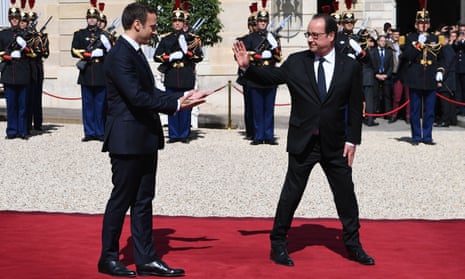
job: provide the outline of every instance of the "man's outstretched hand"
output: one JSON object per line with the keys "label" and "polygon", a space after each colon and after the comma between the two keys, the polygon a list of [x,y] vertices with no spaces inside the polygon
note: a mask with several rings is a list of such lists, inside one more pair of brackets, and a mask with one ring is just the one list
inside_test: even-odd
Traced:
{"label": "man's outstretched hand", "polygon": [[179,99],[180,103],[180,109],[188,109],[203,103],[206,102],[206,97],[214,93],[212,92],[214,91],[207,91],[191,90],[184,96]]}
{"label": "man's outstretched hand", "polygon": [[249,65],[249,56],[246,48],[243,42],[241,41],[237,41],[235,42],[234,42],[232,50],[233,50],[237,63],[238,64],[240,68],[247,68]]}

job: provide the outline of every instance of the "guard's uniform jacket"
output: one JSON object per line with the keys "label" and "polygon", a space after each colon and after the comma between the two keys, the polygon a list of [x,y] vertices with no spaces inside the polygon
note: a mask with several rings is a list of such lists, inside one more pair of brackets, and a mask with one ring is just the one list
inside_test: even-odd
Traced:
{"label": "guard's uniform jacket", "polygon": [[[203,55],[200,37],[192,33],[185,32],[179,31],[181,32],[170,32],[162,35],[161,40],[157,47],[154,57],[154,62],[162,63],[157,69],[164,74],[164,84],[166,88],[186,89],[186,90],[194,88],[195,84],[195,64],[203,60]],[[183,49],[179,42],[180,36],[184,36],[185,41],[187,45],[187,49]],[[170,60],[170,55],[176,52],[181,52],[182,57]]]}
{"label": "guard's uniform jacket", "polygon": [[418,42],[419,32],[411,33],[407,36],[406,41],[405,49],[402,54],[403,61],[402,66],[406,69],[402,69],[404,84],[410,88],[422,90],[437,90],[437,83],[435,79],[436,73],[440,71],[444,72],[443,60],[442,47],[439,43],[436,35],[428,33],[425,43],[422,45]]}
{"label": "guard's uniform jacket", "polygon": [[[352,32],[348,32],[347,30],[341,30],[343,31],[339,31],[336,35],[335,43],[335,47],[337,51],[353,58],[360,62],[364,63],[368,63],[369,61],[369,57],[366,52],[363,48],[364,44],[366,47],[366,43],[362,40],[362,38],[356,34]],[[355,40],[360,46],[361,44],[362,52],[357,55],[353,49],[350,45],[349,40],[351,39]]]}
{"label": "guard's uniform jacket", "polygon": [[[242,40],[248,52],[250,60],[250,64],[261,67],[273,67],[282,60],[282,56],[281,47],[279,43],[279,39],[276,39],[278,46],[273,48],[272,44],[267,40],[268,32],[264,31],[256,31],[238,39]],[[262,88],[267,88],[270,86],[264,86],[251,81],[244,78],[240,75],[237,81],[241,85],[249,87]],[[263,57],[264,52],[268,51],[271,53],[271,57]]]}
{"label": "guard's uniform jacket", "polygon": [[[0,46],[1,74],[0,82],[5,84],[18,85],[27,85],[31,82],[30,78],[31,74],[30,64],[27,58],[25,49],[21,50],[21,48],[16,42],[16,37],[21,34],[20,30],[14,30],[11,28],[7,28],[7,29],[0,31]],[[12,58],[10,54],[14,51],[20,51],[21,54],[19,58]]]}
{"label": "guard's uniform jacket", "polygon": [[43,60],[44,59],[48,58],[49,54],[49,45],[48,34],[38,32],[35,30],[32,35],[31,42],[31,47],[33,52],[33,56],[31,58],[30,56],[32,82],[38,82],[44,79],[44,75]]}
{"label": "guard's uniform jacket", "polygon": [[[73,37],[71,53],[73,57],[81,59],[80,60],[77,65],[79,70],[78,83],[79,84],[87,86],[105,86],[104,69],[104,57],[107,52],[100,39],[100,35],[104,33],[102,30],[96,27],[91,28],[87,27],[79,30],[74,33]],[[104,52],[104,56],[100,57],[90,57],[85,53],[90,53],[97,48],[101,48]]]}

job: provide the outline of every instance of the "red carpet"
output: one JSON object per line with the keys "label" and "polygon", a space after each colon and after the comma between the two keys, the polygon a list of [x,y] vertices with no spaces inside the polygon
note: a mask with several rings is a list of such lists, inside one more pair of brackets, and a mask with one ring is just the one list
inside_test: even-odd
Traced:
{"label": "red carpet", "polygon": [[[341,233],[339,220],[327,219],[296,219],[290,232],[289,251],[297,266],[291,268],[277,265],[269,261],[269,244],[268,235],[273,219],[263,218],[203,218],[154,216],[154,236],[159,255],[173,267],[185,268],[187,278],[382,278],[465,278],[465,242],[462,237],[465,230],[465,220],[430,221],[410,220],[362,220],[361,234],[365,249],[376,259],[376,266],[364,266],[348,260],[340,237]],[[2,278],[111,278],[97,273],[96,265],[100,250],[100,234],[102,215],[0,212],[0,273]],[[128,219],[121,239],[122,259],[130,268],[134,269]]]}

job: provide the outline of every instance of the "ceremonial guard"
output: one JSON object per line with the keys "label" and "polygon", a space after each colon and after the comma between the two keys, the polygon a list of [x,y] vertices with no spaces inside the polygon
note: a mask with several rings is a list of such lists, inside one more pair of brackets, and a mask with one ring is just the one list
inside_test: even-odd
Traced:
{"label": "ceremonial guard", "polygon": [[[240,76],[237,80],[237,83],[242,84],[243,91],[244,107],[244,112],[245,134],[245,138],[249,140],[254,140],[255,131],[253,119],[253,106],[252,102],[251,93],[248,87],[242,82]],[[258,9],[258,5],[256,1],[249,6],[250,14],[248,18],[247,24],[248,32],[246,35],[236,38],[242,41],[249,35],[256,31],[257,24],[256,17]],[[238,73],[239,75],[239,68]]]}
{"label": "ceremonial guard", "polygon": [[[356,20],[354,14],[350,11],[345,11],[342,16],[341,21],[343,29],[337,33],[335,43],[336,50],[362,62],[367,62],[368,58],[367,52],[363,49],[361,45],[367,45],[364,39],[360,36],[354,33],[354,28]],[[365,29],[363,28],[360,33],[364,33]]]}
{"label": "ceremonial guard", "polygon": [[[38,14],[32,10],[28,12],[29,16],[29,31],[31,38],[29,42],[34,55],[29,55],[29,59],[31,67],[31,82],[28,100],[28,126],[29,130],[33,129],[37,131],[42,131],[43,114],[42,103],[42,98],[44,74],[44,67],[43,60],[49,57],[49,45],[48,34],[43,32],[51,17],[38,31],[36,27],[38,22]],[[35,1],[29,1],[31,10],[34,5]]]}
{"label": "ceremonial guard", "polygon": [[[173,31],[162,35],[154,55],[154,61],[162,64],[158,68],[160,72],[164,74],[164,84],[166,92],[169,94],[180,92],[185,92],[194,89],[196,80],[196,63],[201,62],[203,58],[202,46],[200,37],[192,33],[183,31],[186,19],[186,11],[180,10],[180,1],[177,0],[171,18]],[[191,109],[187,109],[168,116],[168,126],[169,138],[168,143],[179,142],[188,143],[191,127]]]}
{"label": "ceremonial guard", "polygon": [[407,68],[401,70],[404,74],[405,85],[409,87],[410,92],[411,124],[411,129],[412,137],[411,141],[412,145],[417,145],[421,142],[429,145],[433,145],[432,130],[435,118],[435,109],[436,91],[443,80],[445,72],[443,65],[442,45],[440,44],[436,35],[427,32],[430,27],[430,19],[429,12],[424,8],[416,13],[416,21],[415,26],[416,32],[411,33],[407,36],[405,49],[402,56],[403,61],[401,66]]}
{"label": "ceremonial guard", "polygon": [[[264,85],[248,80],[243,77],[239,77],[238,83],[248,88],[248,93],[251,97],[253,116],[254,129],[252,145],[264,144],[277,145],[274,135],[274,109],[277,87],[275,86]],[[262,10],[257,12],[256,19],[256,31],[246,36],[242,39],[249,55],[251,64],[260,67],[275,67],[275,64],[282,60],[281,45],[280,47],[279,39],[274,36],[272,32],[267,31],[269,20],[269,12],[265,9],[266,5],[266,0],[262,0]]]}
{"label": "ceremonial guard", "polygon": [[31,53],[31,49],[27,46],[25,28],[28,26],[23,24],[23,29],[19,28],[21,19],[27,19],[27,14],[15,7],[11,7],[8,11],[8,16],[10,24],[10,28],[0,31],[0,58],[1,62],[0,66],[1,76],[0,81],[4,86],[4,90],[6,98],[7,116],[7,120],[6,139],[13,139],[18,137],[22,139],[27,139],[28,130],[27,129],[27,90],[31,80],[30,67],[29,61],[26,58],[26,54]]}
{"label": "ceremonial guard", "polygon": [[86,17],[88,26],[75,32],[73,36],[71,51],[72,56],[79,59],[76,65],[79,70],[78,84],[81,84],[82,108],[82,115],[84,130],[84,137],[82,141],[98,140],[102,142],[104,133],[104,114],[106,93],[103,66],[105,56],[111,48],[111,44],[109,39],[97,24],[99,16],[99,12],[95,7],[91,7],[87,11]]}

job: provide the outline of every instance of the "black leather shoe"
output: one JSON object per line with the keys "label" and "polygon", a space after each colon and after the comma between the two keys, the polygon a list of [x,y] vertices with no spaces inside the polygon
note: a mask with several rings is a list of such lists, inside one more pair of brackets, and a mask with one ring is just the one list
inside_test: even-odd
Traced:
{"label": "black leather shoe", "polygon": [[294,266],[294,262],[293,261],[288,254],[287,250],[284,248],[272,248],[271,251],[270,255],[270,259],[274,261],[277,264],[288,266]]}
{"label": "black leather shoe", "polygon": [[169,143],[174,143],[180,141],[177,139],[170,139],[166,142],[168,143],[171,144]]}
{"label": "black leather shoe", "polygon": [[89,136],[85,136],[84,139],[83,137],[81,141],[84,142],[92,141],[93,139],[93,137]]}
{"label": "black leather shoe", "polygon": [[449,127],[449,124],[446,122],[440,122],[442,123],[438,123],[434,124],[434,127]]}
{"label": "black leather shoe", "polygon": [[350,259],[364,265],[374,265],[375,263],[375,259],[370,256],[360,247],[356,248],[347,248],[349,259]]}
{"label": "black leather shoe", "polygon": [[275,140],[265,140],[264,143],[270,145],[278,145],[278,142]]}
{"label": "black leather shoe", "polygon": [[432,141],[424,141],[423,143],[427,145],[436,145],[436,143]]}
{"label": "black leather shoe", "polygon": [[156,261],[151,262],[143,265],[138,265],[136,266],[137,274],[141,276],[152,276],[173,277],[184,276],[186,272],[182,269],[176,269],[170,268],[167,264],[160,260]]}
{"label": "black leather shoe", "polygon": [[397,121],[397,118],[395,117],[391,117],[388,121],[389,124],[391,124]]}
{"label": "black leather shoe", "polygon": [[16,135],[8,135],[4,138],[7,139],[15,139],[16,137]]}
{"label": "black leather shoe", "polygon": [[419,142],[417,141],[411,141],[410,143],[412,144],[410,145],[417,146],[419,145]]}
{"label": "black leather shoe", "polygon": [[189,139],[187,138],[185,138],[180,141],[183,143],[188,144],[189,143]]}
{"label": "black leather shoe", "polygon": [[98,272],[101,273],[119,277],[136,277],[136,273],[134,271],[127,269],[125,265],[119,261],[113,260],[111,261],[99,261],[98,266]]}
{"label": "black leather shoe", "polygon": [[254,140],[249,144],[254,145],[259,145],[265,143],[263,141],[259,140]]}
{"label": "black leather shoe", "polygon": [[370,127],[374,126],[378,126],[379,124],[380,123],[374,121],[372,122],[368,122],[366,125]]}

